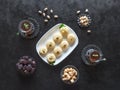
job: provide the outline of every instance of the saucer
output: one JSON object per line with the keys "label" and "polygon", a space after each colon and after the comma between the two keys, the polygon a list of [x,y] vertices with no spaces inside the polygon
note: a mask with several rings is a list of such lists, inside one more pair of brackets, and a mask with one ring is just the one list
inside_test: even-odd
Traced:
{"label": "saucer", "polygon": [[83,48],[81,55],[83,62],[88,65],[97,65],[95,64],[99,63],[99,61],[97,62],[91,62],[86,56],[86,52],[91,49],[97,50],[100,54],[100,61],[102,59],[103,55],[103,54],[101,50],[98,46],[91,44],[89,45],[87,45],[87,46]]}

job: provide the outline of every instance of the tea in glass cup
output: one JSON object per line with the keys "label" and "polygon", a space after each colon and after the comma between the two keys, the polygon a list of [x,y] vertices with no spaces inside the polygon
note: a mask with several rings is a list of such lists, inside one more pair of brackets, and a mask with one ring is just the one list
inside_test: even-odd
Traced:
{"label": "tea in glass cup", "polygon": [[87,58],[91,61],[89,62],[95,62],[102,59],[101,58],[100,52],[94,49],[89,49],[86,53]]}

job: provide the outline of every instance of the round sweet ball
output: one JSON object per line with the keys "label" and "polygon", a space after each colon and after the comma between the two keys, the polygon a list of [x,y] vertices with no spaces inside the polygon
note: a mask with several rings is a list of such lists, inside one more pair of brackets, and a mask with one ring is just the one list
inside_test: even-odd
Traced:
{"label": "round sweet ball", "polygon": [[65,40],[63,40],[60,44],[60,46],[64,52],[65,51],[69,48],[69,43]]}
{"label": "round sweet ball", "polygon": [[56,56],[52,53],[51,53],[47,55],[47,60],[49,64],[53,65],[54,64],[56,60]]}
{"label": "round sweet ball", "polygon": [[69,28],[66,26],[62,27],[60,29],[61,34],[65,37],[67,37],[67,36],[69,32]]}
{"label": "round sweet ball", "polygon": [[70,45],[74,44],[74,43],[76,39],[75,40],[75,35],[73,34],[68,34],[67,38],[67,42],[68,41]]}
{"label": "round sweet ball", "polygon": [[44,46],[40,48],[39,54],[42,55],[46,55],[48,51],[48,49]]}
{"label": "round sweet ball", "polygon": [[62,51],[61,47],[57,47],[59,46],[55,47],[53,51],[56,57],[60,57],[62,55]]}
{"label": "round sweet ball", "polygon": [[54,49],[55,45],[55,42],[53,40],[49,40],[48,42],[47,40],[46,46],[48,50]]}
{"label": "round sweet ball", "polygon": [[54,42],[58,44],[62,41],[63,37],[61,34],[62,33],[55,33],[53,37]]}

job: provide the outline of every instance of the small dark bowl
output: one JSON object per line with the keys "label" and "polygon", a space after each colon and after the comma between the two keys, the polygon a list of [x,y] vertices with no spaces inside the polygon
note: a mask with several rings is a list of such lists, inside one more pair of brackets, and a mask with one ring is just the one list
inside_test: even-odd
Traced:
{"label": "small dark bowl", "polygon": [[[79,78],[79,72],[77,68],[75,66],[71,65],[66,65],[68,66],[63,67],[60,73],[60,77],[62,81],[66,84],[71,85],[75,84],[78,80]],[[67,68],[72,68],[76,70],[77,72],[77,76],[76,80],[72,83],[69,81],[64,81],[62,80],[62,76],[64,72],[64,70]]]}
{"label": "small dark bowl", "polygon": [[[22,75],[25,76],[30,76],[35,72],[36,68],[36,61],[34,60],[35,59],[29,56],[23,56],[21,57],[20,58],[16,64],[17,71]],[[25,71],[26,71],[26,72],[25,73]]]}
{"label": "small dark bowl", "polygon": [[[90,26],[91,22],[91,17],[87,14],[80,14],[78,17],[77,21],[78,25],[82,28],[86,28]],[[87,16],[89,20],[88,25],[85,26],[80,23],[80,19],[79,18],[83,16]]]}

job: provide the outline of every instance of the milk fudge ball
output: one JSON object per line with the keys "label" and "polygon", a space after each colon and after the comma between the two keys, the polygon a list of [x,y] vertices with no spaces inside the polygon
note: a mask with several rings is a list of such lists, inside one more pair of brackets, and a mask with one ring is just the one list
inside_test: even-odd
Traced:
{"label": "milk fudge ball", "polygon": [[51,53],[47,55],[47,59],[48,63],[52,65],[53,64],[54,64],[56,60],[56,56],[52,53]]}
{"label": "milk fudge ball", "polygon": [[60,46],[64,52],[65,51],[69,48],[69,43],[65,40],[63,40],[60,44]]}
{"label": "milk fudge ball", "polygon": [[73,34],[68,34],[67,38],[67,42],[68,41],[70,45],[74,44],[74,43],[76,39],[75,40],[75,35]]}
{"label": "milk fudge ball", "polygon": [[42,55],[46,55],[48,51],[49,50],[45,47],[47,46],[42,46],[44,47],[40,47],[40,49],[39,54]]}
{"label": "milk fudge ball", "polygon": [[55,42],[53,40],[49,40],[48,42],[47,40],[46,46],[48,50],[54,49],[55,45]]}
{"label": "milk fudge ball", "polygon": [[62,27],[60,29],[61,34],[65,37],[67,37],[67,36],[69,32],[69,28],[66,26]]}
{"label": "milk fudge ball", "polygon": [[62,33],[55,33],[53,37],[54,42],[58,44],[62,41],[63,37],[61,34]]}
{"label": "milk fudge ball", "polygon": [[55,47],[53,51],[56,57],[60,57],[62,55],[62,51],[61,47],[57,47],[59,46]]}

